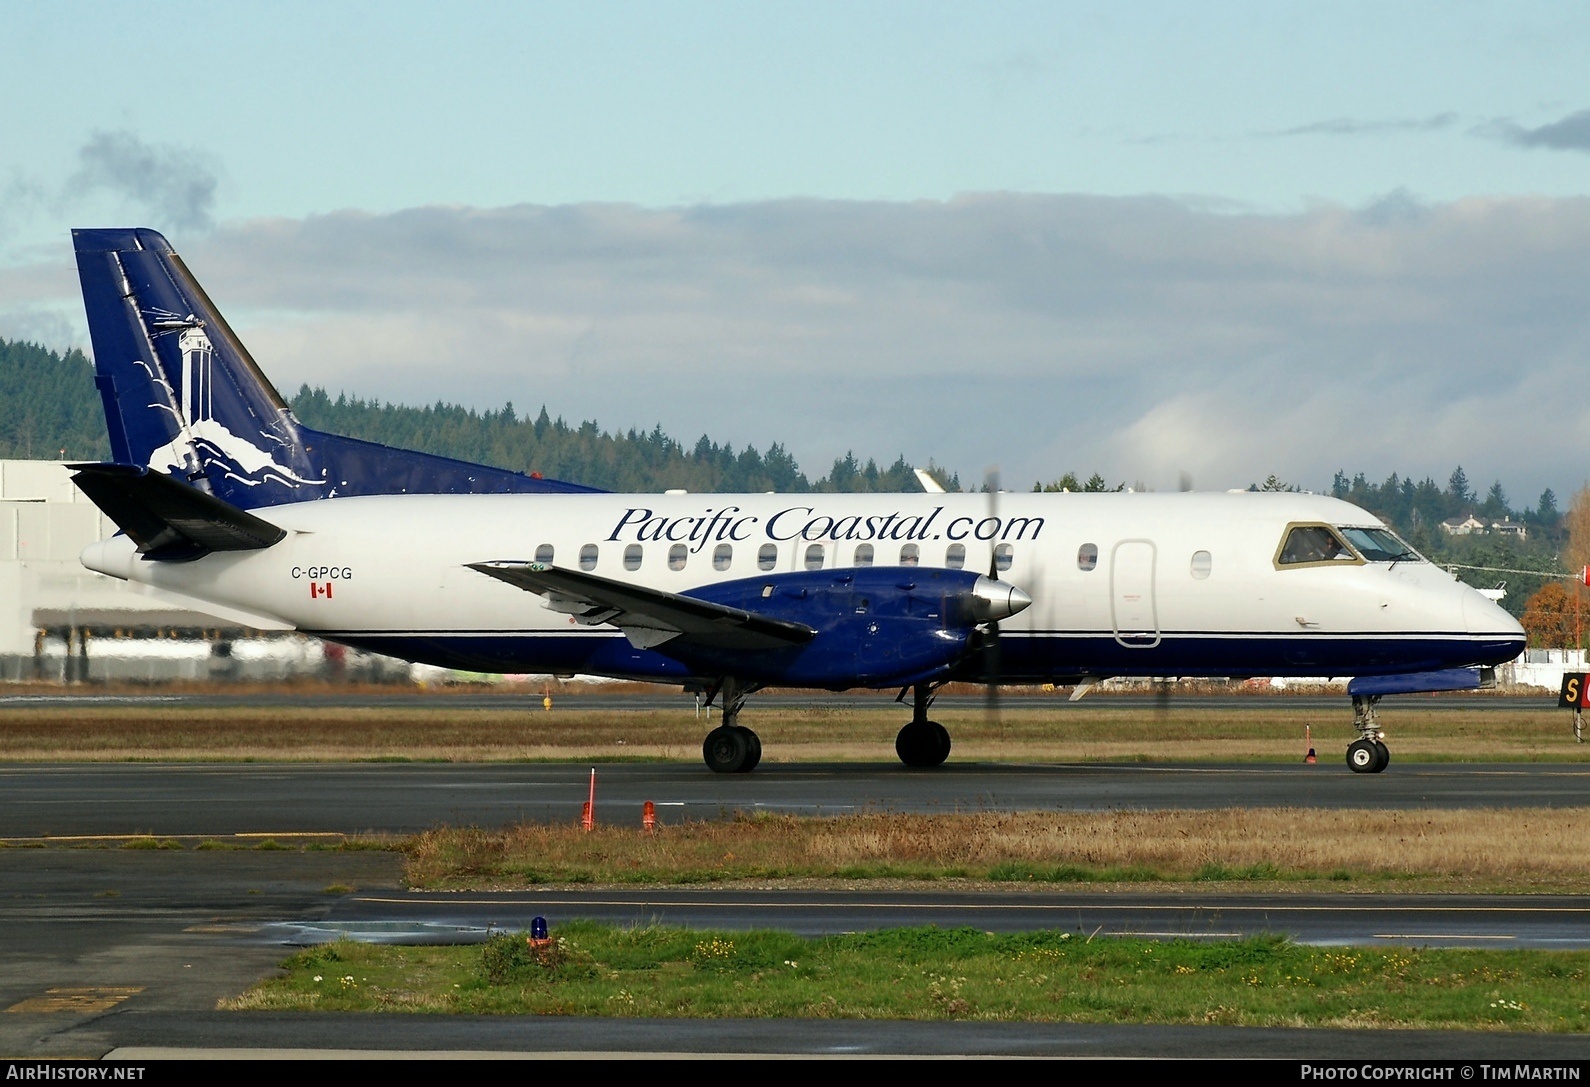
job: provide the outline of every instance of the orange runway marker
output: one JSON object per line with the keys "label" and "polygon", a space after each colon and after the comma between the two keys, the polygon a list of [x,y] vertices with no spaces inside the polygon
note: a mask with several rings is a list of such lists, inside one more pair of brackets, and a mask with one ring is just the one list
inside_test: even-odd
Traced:
{"label": "orange runway marker", "polygon": [[596,770],[592,768],[590,778],[589,794],[588,799],[584,805],[582,815],[582,828],[588,832],[594,828],[594,806],[596,779]]}

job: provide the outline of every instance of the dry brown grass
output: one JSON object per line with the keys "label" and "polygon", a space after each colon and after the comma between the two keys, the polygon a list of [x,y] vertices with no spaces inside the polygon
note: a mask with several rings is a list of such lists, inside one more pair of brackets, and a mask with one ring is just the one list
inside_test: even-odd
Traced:
{"label": "dry brown grass", "polygon": [[[460,761],[650,759],[696,761],[703,735],[718,719],[697,718],[687,701],[677,710],[581,710],[575,698],[565,698],[551,712],[469,707],[342,708],[319,706],[213,708],[149,705],[8,706],[0,709],[0,760],[346,760],[395,758]],[[1304,725],[1310,725],[1320,757],[1337,760],[1353,736],[1345,703],[1338,712],[1298,707],[1280,698],[1259,698],[1237,709],[1201,707],[1195,699],[1180,699],[1164,711],[1056,705],[1036,698],[1010,701],[996,725],[974,710],[935,714],[953,732],[956,760],[1047,761],[1123,760],[1292,761],[1302,756]],[[1590,756],[1590,746],[1574,745],[1567,715],[1546,707],[1430,711],[1408,702],[1382,713],[1397,760],[1582,759]],[[764,761],[893,761],[893,738],[908,711],[883,700],[861,706],[751,707],[741,719],[764,739]]]}
{"label": "dry brown grass", "polygon": [[1304,879],[1433,881],[1453,889],[1585,891],[1590,884],[1590,808],[1509,810],[1413,811],[1232,808],[1210,811],[900,815],[860,815],[827,819],[763,816],[665,827],[648,836],[633,828],[599,827],[590,833],[570,825],[523,825],[495,831],[448,829],[421,834],[409,845],[408,878],[417,887],[512,887],[538,883],[685,882],[749,879],[943,878],[1056,881],[1129,880],[1288,882]]}

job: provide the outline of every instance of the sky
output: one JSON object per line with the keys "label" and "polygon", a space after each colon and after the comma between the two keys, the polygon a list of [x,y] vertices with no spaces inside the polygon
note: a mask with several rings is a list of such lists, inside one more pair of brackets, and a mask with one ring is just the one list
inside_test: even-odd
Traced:
{"label": "sky", "polygon": [[1501,480],[1516,507],[1590,479],[1590,416],[1571,410],[1590,345],[1590,7],[1531,3],[687,4],[40,4],[0,3],[0,336],[89,348],[68,242],[72,226],[145,225],[165,232],[284,392],[304,382],[401,404],[447,401],[552,414],[760,447],[781,441],[813,475],[843,454],[941,464],[972,480],[997,463],[1008,487],[1075,471],[1157,488],[1242,486],[1270,475],[1324,490],[1335,471]]}

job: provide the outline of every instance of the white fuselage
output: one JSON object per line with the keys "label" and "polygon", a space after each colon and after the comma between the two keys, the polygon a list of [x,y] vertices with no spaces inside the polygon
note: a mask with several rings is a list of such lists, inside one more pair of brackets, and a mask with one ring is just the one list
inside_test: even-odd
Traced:
{"label": "white fuselage", "polygon": [[422,659],[450,662],[465,658],[425,647],[510,638],[517,648],[502,659],[504,671],[600,671],[629,675],[647,672],[633,651],[606,669],[591,639],[624,639],[616,628],[575,629],[570,616],[545,608],[541,598],[468,568],[467,564],[497,560],[536,561],[681,595],[716,583],[818,568],[871,566],[947,566],[997,575],[1029,593],[1033,605],[1001,624],[1000,638],[1017,648],[1014,669],[1029,678],[1083,674],[1357,674],[1415,669],[1396,659],[1396,645],[1449,646],[1441,666],[1506,660],[1524,644],[1520,626],[1494,603],[1425,561],[1282,566],[1277,553],[1290,524],[1379,527],[1379,519],[1343,501],[1312,495],[1256,493],[1004,493],[998,494],[623,495],[408,495],[323,499],[252,511],[289,532],[283,542],[259,551],[214,553],[190,562],[145,561],[124,536],[93,545],[82,556],[87,567],[309,631]]}

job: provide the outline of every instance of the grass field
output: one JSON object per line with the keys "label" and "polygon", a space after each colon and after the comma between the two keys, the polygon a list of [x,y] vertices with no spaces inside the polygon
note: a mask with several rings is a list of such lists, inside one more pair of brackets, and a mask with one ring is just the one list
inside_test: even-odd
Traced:
{"label": "grass field", "polygon": [[[550,712],[423,706],[370,709],[315,706],[202,708],[189,706],[91,704],[62,707],[15,705],[0,707],[0,761],[241,760],[382,760],[509,761],[699,760],[701,740],[716,719],[698,718],[685,698],[677,710],[581,710],[577,698],[559,698]],[[1057,695],[1008,698],[997,724],[979,710],[947,709],[934,715],[952,732],[955,760],[1044,761],[1290,761],[1302,759],[1306,725],[1322,760],[1339,761],[1354,735],[1346,700],[1331,710],[1297,706],[1285,697],[1257,697],[1240,708],[1211,708],[1194,697],[1176,698],[1162,711],[1114,708],[1103,695],[1095,702],[1063,707]],[[1488,709],[1432,709],[1411,698],[1383,708],[1382,720],[1397,761],[1545,761],[1590,759],[1590,746],[1574,743],[1568,714],[1533,703]],[[765,761],[894,761],[893,738],[909,712],[884,698],[858,705],[816,701],[804,708],[758,707],[754,699],[741,720],[761,735]]]}
{"label": "grass field", "polygon": [[515,936],[499,937],[483,946],[406,948],[338,943],[304,951],[285,962],[285,976],[266,981],[221,1006],[238,1010],[306,1010],[663,1017],[955,1019],[1581,1031],[1590,1029],[1589,952],[1566,952],[1314,948],[1271,939],[1219,943],[1102,939],[1057,932],[999,935],[968,929],[917,928],[811,939],[775,932],[722,932],[660,928],[625,929],[586,923],[562,925],[552,948],[537,954]]}
{"label": "grass field", "polygon": [[814,880],[977,881],[1001,884],[1173,884],[1184,890],[1236,884],[1253,891],[1327,887],[1338,890],[1590,893],[1590,809],[1418,810],[1231,809],[1210,811],[1029,812],[928,815],[875,814],[822,818],[762,814],[660,827],[650,835],[631,827],[528,824],[497,829],[453,828],[430,831],[403,842],[409,885],[437,889],[518,888],[549,884],[685,884],[742,881]]}

